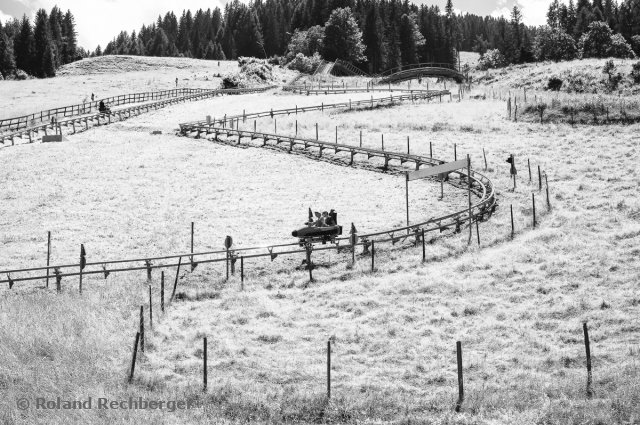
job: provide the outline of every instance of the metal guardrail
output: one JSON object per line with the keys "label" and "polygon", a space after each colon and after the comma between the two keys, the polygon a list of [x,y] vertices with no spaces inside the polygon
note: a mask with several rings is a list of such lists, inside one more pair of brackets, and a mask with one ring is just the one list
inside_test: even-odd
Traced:
{"label": "metal guardrail", "polygon": [[158,109],[170,105],[185,101],[198,100],[225,94],[241,94],[261,92],[276,88],[278,86],[268,86],[267,87],[240,89],[227,89],[203,90],[198,93],[145,104],[117,110],[107,113],[96,113],[79,117],[59,121],[54,124],[49,123],[8,134],[0,135],[0,143],[4,144],[7,140],[11,141],[11,146],[15,145],[15,139],[28,137],[29,143],[33,143],[32,134],[38,134],[42,131],[46,135],[49,129],[58,133],[62,133],[61,127],[72,127],[75,134],[76,130],[76,124],[80,125],[84,124],[87,130],[90,123],[96,122],[100,125],[100,119],[110,122],[116,119],[116,117],[120,120],[139,115],[143,112],[147,112],[152,109]]}
{"label": "metal guardrail", "polygon": [[126,104],[160,100],[202,93],[211,89],[199,89],[181,88],[162,91],[137,93],[120,95],[79,104],[50,109],[23,116],[3,119],[0,119],[0,132],[15,131],[37,126],[37,123],[50,123],[51,119],[65,118],[80,115],[89,114],[98,109],[100,101],[107,103],[111,107],[118,106]]}
{"label": "metal guardrail", "polygon": [[[226,116],[222,119],[180,124],[180,130],[183,135],[195,132],[198,136],[204,133],[213,134],[216,138],[221,134],[226,134],[227,138],[234,136],[238,138],[237,143],[241,143],[241,138],[262,139],[266,145],[269,140],[275,140],[277,144],[289,142],[291,150],[296,145],[304,145],[305,149],[312,147],[322,150],[333,149],[336,153],[349,151],[352,156],[361,155],[385,158],[385,164],[390,160],[398,160],[402,163],[407,162],[414,162],[417,168],[422,165],[438,165],[445,162],[434,158],[360,147],[347,144],[326,142],[293,136],[289,136],[235,129],[226,127],[228,123],[238,123],[240,119],[254,118],[320,110],[327,108],[344,108],[363,107],[388,103],[429,98],[441,93],[423,91],[419,93],[411,93],[398,96],[391,96],[368,101],[346,102],[308,107],[273,110],[240,115]],[[319,247],[313,246],[313,251],[341,250],[348,246],[353,249],[360,245],[367,251],[372,242],[397,242],[414,236],[417,242],[423,232],[444,231],[453,227],[456,232],[460,230],[462,223],[482,220],[492,214],[497,205],[493,185],[487,177],[474,171],[459,170],[451,173],[459,175],[461,180],[471,181],[472,191],[479,199],[476,203],[465,209],[419,223],[407,226],[358,235],[359,242],[351,245],[348,237],[336,238],[337,246]],[[53,276],[58,278],[85,275],[105,274],[125,271],[148,270],[166,268],[175,268],[179,264],[151,264],[152,261],[172,260],[187,257],[195,264],[203,264],[230,261],[228,250],[213,251],[131,259],[122,259],[87,263],[86,267],[102,266],[102,269],[62,273],[62,269],[79,269],[80,264],[69,264],[0,271],[0,275],[6,275],[7,279],[0,281],[12,285],[16,282],[24,281],[43,280]],[[232,258],[262,258],[301,254],[307,254],[307,249],[292,249],[301,246],[299,242],[240,248],[231,250]],[[45,275],[10,278],[10,273],[30,273],[38,271],[47,271]],[[145,266],[119,267],[120,264],[145,262]],[[108,265],[119,265],[107,270]],[[340,246],[341,241],[349,244]],[[55,275],[50,274],[51,269],[55,271]]]}

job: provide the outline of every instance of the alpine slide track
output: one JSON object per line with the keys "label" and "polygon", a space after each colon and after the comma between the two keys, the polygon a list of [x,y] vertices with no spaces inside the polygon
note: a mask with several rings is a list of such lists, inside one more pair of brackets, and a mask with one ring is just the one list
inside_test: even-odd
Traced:
{"label": "alpine slide track", "polygon": [[[355,251],[361,247],[363,255],[370,254],[381,243],[424,244],[425,234],[432,232],[445,232],[460,233],[463,227],[471,227],[490,218],[497,206],[493,184],[487,177],[472,169],[469,161],[468,166],[447,173],[447,180],[451,185],[455,176],[462,187],[468,188],[469,196],[468,207],[429,220],[394,228],[336,238],[334,243],[327,244],[295,242],[201,252],[189,252],[161,256],[84,262],[43,266],[0,271],[0,284],[8,283],[10,289],[17,282],[48,280],[55,277],[59,291],[62,278],[79,276],[102,275],[106,279],[109,274],[128,271],[145,271],[150,279],[152,269],[180,268],[184,258],[193,270],[198,264],[225,263],[234,265],[239,258],[243,266],[245,260],[262,258],[273,261],[278,257],[306,255],[308,261],[312,252],[349,250],[355,259]],[[312,139],[293,135],[277,134],[239,128],[239,123],[247,120],[328,110],[361,110],[383,106],[390,107],[401,103],[438,100],[445,95],[451,95],[449,91],[381,89],[369,84],[365,87],[332,89],[322,86],[316,89],[294,83],[283,87],[285,91],[301,94],[326,94],[360,92],[384,93],[388,96],[361,100],[239,114],[179,124],[179,134],[186,137],[207,138],[217,142],[233,145],[246,145],[252,142],[264,147],[278,147],[287,152],[300,151],[312,156],[321,157],[328,154],[336,158],[342,156],[349,159],[343,164],[354,165],[356,160],[362,161],[374,158],[384,161],[384,170],[392,163],[409,164],[416,170],[442,165],[444,161],[432,157],[386,150],[368,148],[338,141],[332,142]],[[80,131],[88,129],[89,123],[99,125],[141,114],[146,111],[168,106],[181,102],[198,100],[225,95],[237,95],[275,90],[275,86],[252,89],[173,91],[133,95],[121,99],[121,104],[144,100],[146,104],[126,107],[108,114],[92,113],[81,106],[63,108],[20,118],[0,121],[0,139],[3,143],[10,141],[13,146],[15,139],[33,141],[32,135],[50,129],[61,134],[63,128],[80,126]],[[391,73],[380,81],[411,71],[412,75],[425,75],[425,68],[416,67]],[[49,121],[50,116],[65,116],[71,109],[84,115]],[[454,78],[446,71],[441,77]],[[43,122],[32,126],[36,118]],[[406,179],[409,180],[409,171],[405,171]]]}

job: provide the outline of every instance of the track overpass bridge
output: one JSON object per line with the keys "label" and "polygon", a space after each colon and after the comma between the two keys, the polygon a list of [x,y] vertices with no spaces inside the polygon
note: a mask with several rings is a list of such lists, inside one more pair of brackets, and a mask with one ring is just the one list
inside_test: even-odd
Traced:
{"label": "track overpass bridge", "polygon": [[450,63],[418,63],[390,69],[374,77],[374,81],[379,84],[396,83],[414,79],[434,77],[441,78],[447,78],[455,80],[458,84],[464,82],[464,76],[456,66]]}

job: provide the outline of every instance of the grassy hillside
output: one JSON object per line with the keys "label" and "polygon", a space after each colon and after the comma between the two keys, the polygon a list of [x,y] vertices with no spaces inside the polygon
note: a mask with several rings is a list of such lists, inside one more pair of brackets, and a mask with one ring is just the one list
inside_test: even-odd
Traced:
{"label": "grassy hillside", "polygon": [[[608,76],[603,72],[604,66],[608,59],[585,59],[559,62],[548,62],[518,65],[484,71],[476,71],[472,74],[474,83],[503,90],[525,88],[534,91],[547,91],[549,78],[559,78],[564,82],[560,91],[568,93],[599,94],[611,93],[607,86]],[[616,68],[615,73],[620,73],[623,77],[618,89],[612,91],[616,95],[621,94],[626,96],[635,95],[640,92],[640,85],[634,82],[630,76],[632,65],[639,61],[628,59],[613,59]]]}
{"label": "grassy hillside", "polygon": [[[178,87],[215,89],[220,87],[221,76],[238,71],[238,61],[213,61],[183,58],[168,58],[125,56],[102,56],[82,60],[63,66],[55,78],[20,81],[13,80],[0,82],[0,96],[3,100],[3,106],[0,111],[0,119],[24,115],[47,109],[76,104],[91,100],[91,93],[98,99],[122,94],[174,89],[178,77]],[[274,73],[276,83],[282,84],[294,77],[294,72],[277,68]]]}
{"label": "grassy hillside", "polygon": [[[286,134],[300,133],[313,138],[317,121],[321,139],[333,140],[336,125],[342,141],[355,143],[363,130],[365,146],[378,147],[383,133],[386,148],[405,152],[408,135],[412,152],[428,154],[431,141],[435,157],[452,160],[455,143],[459,158],[470,153],[474,167],[484,170],[483,148],[487,156],[487,175],[496,185],[500,206],[490,221],[480,224],[481,244],[467,245],[468,233],[435,235],[426,247],[427,263],[421,264],[421,249],[402,244],[377,246],[376,271],[370,272],[370,257],[360,255],[352,266],[349,253],[313,256],[318,265],[311,284],[299,258],[247,261],[244,292],[237,275],[225,283],[222,265],[200,266],[192,274],[183,269],[178,299],[161,318],[157,314],[132,386],[125,383],[140,305],[147,302],[148,288],[144,271],[85,280],[85,294],[77,296],[75,279],[65,279],[63,294],[35,289],[0,290],[0,383],[5,395],[0,404],[2,423],[341,423],[538,424],[635,423],[640,417],[639,357],[640,347],[640,263],[640,189],[638,185],[638,125],[597,127],[507,122],[502,100],[482,101],[407,104],[376,110],[300,114],[257,121],[258,128]],[[353,222],[364,231],[403,223],[403,179],[373,170],[379,163],[352,169],[258,146],[233,147],[174,135],[178,123],[213,116],[370,97],[366,95],[298,96],[275,92],[258,95],[219,98],[176,106],[73,136],[61,144],[20,146],[0,150],[0,161],[12,165],[1,169],[0,221],[0,266],[43,264],[46,230],[54,231],[54,262],[76,261],[78,245],[85,242],[91,259],[185,251],[190,221],[196,221],[196,248],[218,248],[228,233],[240,244],[287,240],[290,231],[304,221],[307,206],[337,209],[343,224]],[[70,398],[96,397],[198,400],[205,407],[187,411],[44,411],[16,409],[16,399],[59,396]],[[427,218],[465,203],[462,193],[447,185],[445,201],[437,201],[439,185],[426,182],[412,185],[412,219]],[[466,396],[461,413],[453,412],[457,395],[455,341],[462,341]],[[582,322],[588,322],[593,358],[593,399],[587,400]],[[326,342],[333,342],[333,399],[325,402]],[[202,393],[202,337],[209,338],[209,390]],[[551,210],[536,182],[538,165],[548,174]],[[505,159],[515,153],[519,175],[514,191]],[[531,194],[535,194],[539,226],[532,229]],[[513,205],[517,236],[511,241],[509,206]],[[154,272],[151,285],[158,314],[158,272]],[[527,159],[533,167],[533,181],[529,183]]]}

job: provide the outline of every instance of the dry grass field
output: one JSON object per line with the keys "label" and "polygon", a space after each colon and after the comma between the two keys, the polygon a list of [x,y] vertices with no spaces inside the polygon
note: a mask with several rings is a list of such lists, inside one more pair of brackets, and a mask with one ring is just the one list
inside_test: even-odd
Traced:
{"label": "dry grass field", "polygon": [[[364,146],[379,147],[383,133],[386,149],[404,151],[409,136],[412,152],[428,155],[431,141],[435,157],[450,160],[470,154],[474,167],[484,170],[483,147],[487,155],[487,175],[495,184],[500,205],[491,219],[480,226],[481,245],[467,245],[468,233],[433,235],[426,247],[427,263],[421,263],[422,250],[405,243],[377,245],[376,271],[370,272],[370,257],[360,255],[352,266],[349,253],[315,255],[314,283],[298,266],[302,258],[247,261],[244,292],[237,274],[226,283],[221,265],[201,265],[192,273],[182,271],[177,298],[162,316],[156,315],[132,385],[126,383],[139,306],[147,303],[148,285],[144,271],[86,279],[84,295],[77,295],[77,279],[64,279],[61,295],[26,282],[0,294],[0,421],[10,424],[37,423],[417,423],[464,424],[634,424],[640,422],[640,275],[639,126],[576,126],[505,121],[505,102],[494,100],[451,102],[447,99],[371,110],[299,114],[258,120],[257,128],[293,135],[297,118],[299,133],[314,138],[316,121],[323,140],[333,140],[337,125],[340,141],[357,143],[362,130]],[[393,172],[383,173],[375,161],[352,168],[258,146],[235,147],[176,135],[177,123],[215,116],[364,98],[371,95],[299,96],[273,91],[265,94],[220,98],[179,105],[68,137],[64,143],[0,149],[1,168],[0,209],[0,268],[43,264],[47,230],[53,231],[53,262],[75,262],[80,242],[86,245],[89,260],[188,251],[190,221],[196,221],[196,249],[221,248],[224,235],[232,235],[238,246],[291,241],[289,232],[303,223],[307,208],[336,209],[343,225],[354,222],[363,233],[404,223],[404,181]],[[196,400],[204,406],[190,411],[54,410],[16,409],[18,398],[79,399],[90,397]],[[425,181],[411,184],[411,220],[425,219],[465,205],[464,191],[445,185],[445,199],[438,202],[439,184]],[[457,394],[455,341],[462,341],[466,397],[460,414],[454,411]],[[593,359],[593,399],[587,399],[582,323],[588,322]],[[325,396],[326,342],[333,342],[331,402]],[[202,338],[208,336],[209,389],[202,393]],[[551,210],[537,184],[537,165],[548,174]],[[519,172],[515,191],[505,159],[515,153]],[[535,193],[539,227],[532,229],[531,193]],[[517,235],[510,240],[509,205],[514,207]],[[154,313],[158,312],[158,273],[153,271]],[[529,183],[526,159],[534,167],[533,182]]]}

